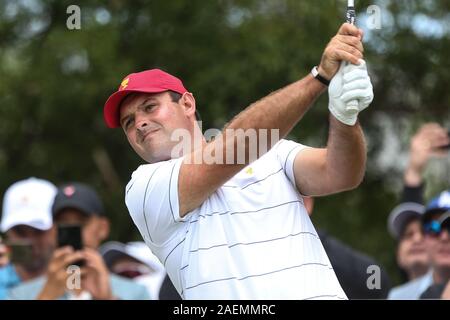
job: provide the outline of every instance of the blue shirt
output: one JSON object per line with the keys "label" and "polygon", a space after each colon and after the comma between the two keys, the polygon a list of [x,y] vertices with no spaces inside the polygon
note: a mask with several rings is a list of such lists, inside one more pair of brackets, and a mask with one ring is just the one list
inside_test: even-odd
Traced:
{"label": "blue shirt", "polygon": [[13,287],[21,283],[22,282],[15,269],[11,263],[1,268],[0,268],[0,300],[4,300],[6,298],[8,290]]}
{"label": "blue shirt", "polygon": [[388,295],[388,299],[393,300],[414,300],[419,299],[420,295],[433,283],[433,272],[431,269],[428,273],[423,276],[399,286],[392,288]]}
{"label": "blue shirt", "polygon": [[[116,297],[122,300],[150,300],[151,298],[146,287],[126,278],[121,277],[114,274],[110,274],[110,282],[112,294]],[[23,282],[17,286],[9,290],[8,291],[6,299],[11,300],[35,300],[44,286],[46,281],[46,276],[42,276],[29,281]],[[58,299],[61,300],[67,300],[69,297],[66,293]]]}

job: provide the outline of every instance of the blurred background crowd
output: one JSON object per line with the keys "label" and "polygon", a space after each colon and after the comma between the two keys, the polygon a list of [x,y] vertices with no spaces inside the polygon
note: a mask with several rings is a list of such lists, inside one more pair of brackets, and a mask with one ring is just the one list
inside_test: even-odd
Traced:
{"label": "blurred background crowd", "polygon": [[[109,131],[103,122],[102,106],[112,90],[130,70],[142,70],[157,67],[179,76],[195,95],[205,129],[219,128],[253,101],[307,74],[320,60],[321,52],[344,19],[346,1],[332,0],[313,2],[291,0],[131,1],[84,1],[6,0],[0,2],[0,190],[2,196],[0,260],[0,299],[178,299],[177,295],[158,260],[142,242],[124,204],[124,188],[134,169],[143,162],[131,150],[121,131]],[[374,87],[375,98],[370,108],[360,118],[368,142],[368,162],[364,182],[355,190],[324,198],[304,200],[345,293],[352,299],[409,299],[450,297],[450,241],[449,237],[450,179],[449,132],[450,128],[449,53],[450,48],[449,1],[393,0],[364,1],[356,1],[357,25],[365,31],[365,56]],[[327,138],[327,97],[323,94],[288,138],[307,145],[323,146]],[[81,28],[72,30],[67,28],[68,6],[74,4],[80,8]],[[370,289],[368,266],[380,267],[380,285]],[[81,267],[68,274],[66,266],[73,263]],[[81,283],[74,277],[81,269]]]}

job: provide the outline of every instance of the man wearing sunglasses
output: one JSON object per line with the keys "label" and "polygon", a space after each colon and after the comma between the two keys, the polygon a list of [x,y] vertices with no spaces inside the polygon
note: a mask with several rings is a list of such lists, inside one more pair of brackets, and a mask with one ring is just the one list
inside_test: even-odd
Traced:
{"label": "man wearing sunglasses", "polygon": [[101,246],[99,250],[108,268],[112,273],[131,280],[146,287],[152,300],[158,300],[160,289],[166,275],[164,267],[158,259],[144,242],[135,242],[123,243],[115,241],[109,241]]}
{"label": "man wearing sunglasses", "polygon": [[443,297],[444,290],[450,279],[450,190],[442,192],[439,196],[435,198],[431,201],[423,218],[423,229],[425,237],[425,244],[431,260],[433,284],[419,297],[423,299],[439,299]]}
{"label": "man wearing sunglasses", "polygon": [[406,283],[401,286],[401,291],[394,294],[390,293],[389,299],[413,300],[421,298],[428,288],[434,288],[434,285],[441,284],[445,284],[450,278],[450,242],[449,231],[447,215],[450,211],[450,190],[442,192],[430,201],[422,215],[422,230],[424,239],[425,249],[428,254],[430,265],[430,270],[424,275]]}

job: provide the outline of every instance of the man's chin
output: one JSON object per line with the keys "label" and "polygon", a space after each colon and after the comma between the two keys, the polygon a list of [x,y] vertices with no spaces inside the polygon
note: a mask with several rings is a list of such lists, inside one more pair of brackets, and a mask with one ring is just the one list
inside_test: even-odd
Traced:
{"label": "man's chin", "polygon": [[140,155],[142,159],[146,161],[148,163],[155,163],[163,161],[166,161],[171,159],[171,157],[166,154],[157,154],[151,153],[153,154],[142,154]]}
{"label": "man's chin", "polygon": [[171,147],[167,147],[166,145],[158,144],[159,145],[151,144],[153,145],[147,144],[146,147],[146,151],[140,150],[142,152],[137,152],[142,159],[149,163],[154,163],[158,162],[165,161],[172,159],[171,152]]}
{"label": "man's chin", "polygon": [[45,269],[47,265],[47,261],[36,261],[36,260],[30,263],[24,264],[22,266],[27,272],[32,273],[38,272],[43,270]]}

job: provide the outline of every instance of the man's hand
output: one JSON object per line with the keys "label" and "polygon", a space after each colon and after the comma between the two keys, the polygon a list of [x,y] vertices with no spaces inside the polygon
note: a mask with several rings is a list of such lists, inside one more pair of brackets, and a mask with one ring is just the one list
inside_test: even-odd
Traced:
{"label": "man's hand", "polygon": [[39,294],[36,300],[53,300],[58,298],[62,296],[68,288],[67,287],[67,279],[69,275],[67,271],[67,267],[77,261],[83,258],[83,255],[81,251],[74,252],[72,248],[67,246],[67,247],[58,248],[54,252],[51,260],[47,269],[47,280],[43,288]]}
{"label": "man's hand", "polygon": [[448,135],[447,130],[436,123],[427,123],[423,125],[411,139],[410,146],[408,167],[405,171],[405,184],[409,186],[416,186],[421,184],[423,172],[430,158],[435,157],[444,157],[448,155],[448,150],[439,149],[440,146],[448,145],[450,143],[450,139]]}
{"label": "man's hand", "polygon": [[6,246],[2,243],[0,241],[0,268],[6,266],[9,262],[9,260],[7,252],[8,251]]}
{"label": "man's hand", "polygon": [[363,31],[348,23],[344,23],[339,30],[337,34],[333,37],[324,50],[318,70],[319,74],[327,79],[331,80],[337,72],[342,61],[347,61],[353,64],[358,64],[359,59],[363,59],[363,55],[364,49],[362,43]]}
{"label": "man's hand", "polygon": [[[345,124],[351,126],[356,124],[358,113],[368,107],[373,99],[373,88],[367,72],[366,64],[364,60],[359,60],[359,65],[348,64],[348,65],[342,63],[338,72],[333,78],[328,89],[329,95],[329,110],[336,119]],[[347,103],[353,100],[357,100],[358,104],[356,113],[354,110],[348,110]]]}
{"label": "man's hand", "polygon": [[109,272],[105,264],[101,255],[97,251],[90,248],[85,248],[83,251],[83,256],[86,263],[82,270],[82,288],[87,291],[91,293],[93,299],[100,300],[110,300],[114,299],[110,286],[110,281]]}

